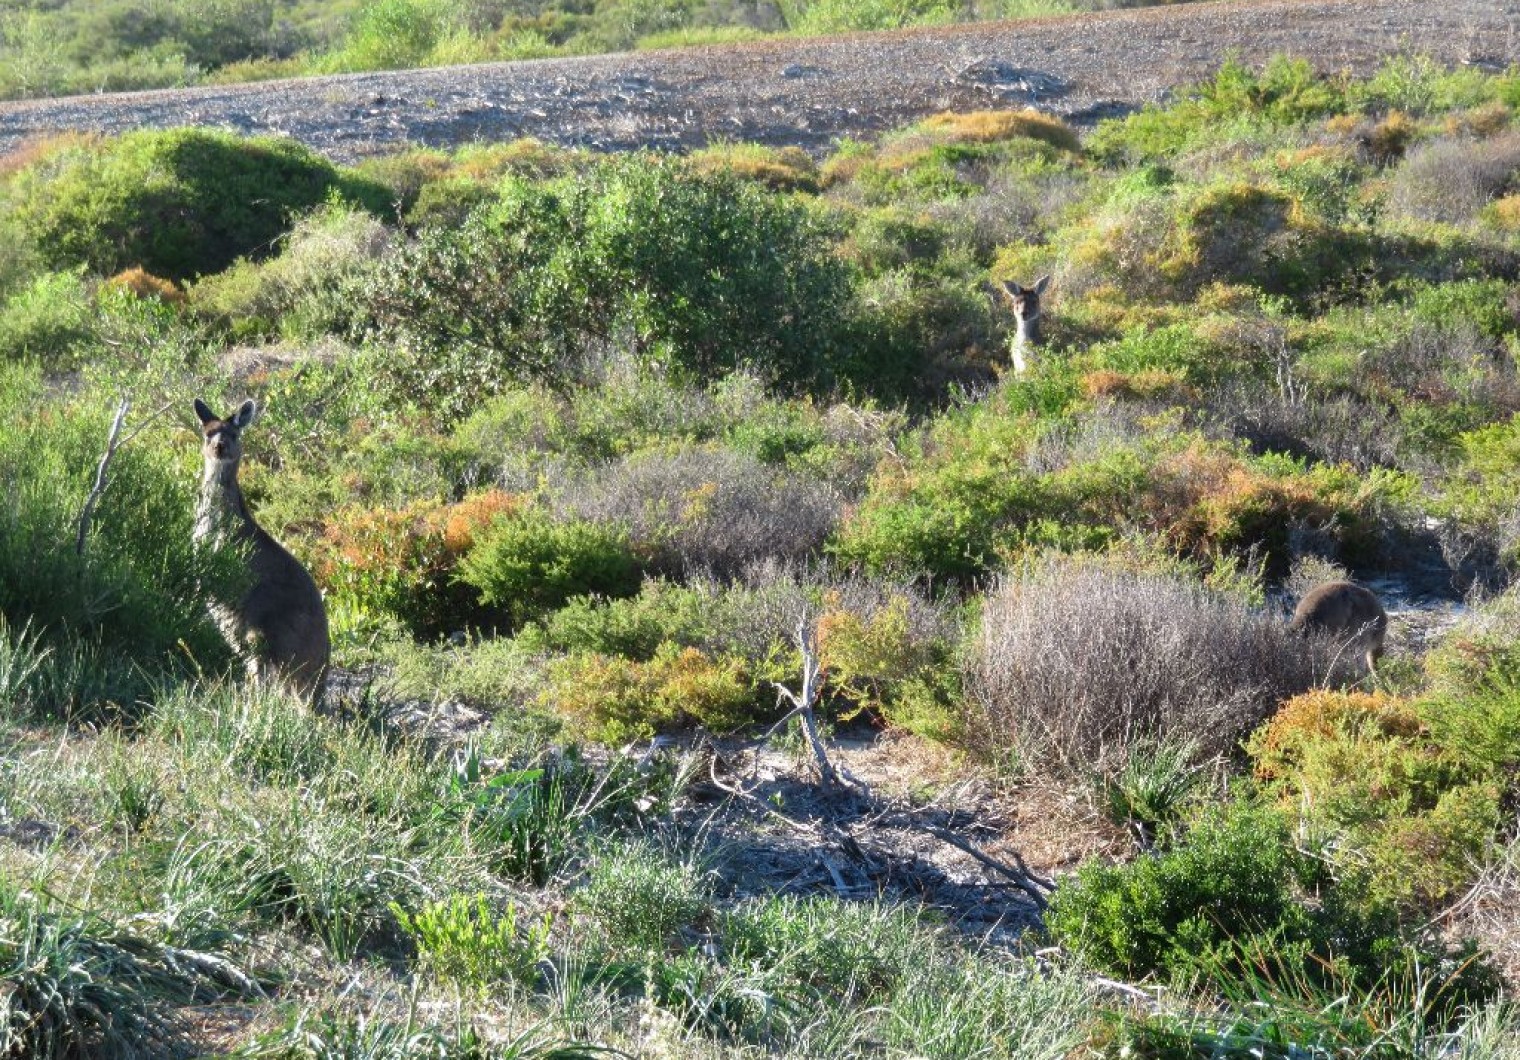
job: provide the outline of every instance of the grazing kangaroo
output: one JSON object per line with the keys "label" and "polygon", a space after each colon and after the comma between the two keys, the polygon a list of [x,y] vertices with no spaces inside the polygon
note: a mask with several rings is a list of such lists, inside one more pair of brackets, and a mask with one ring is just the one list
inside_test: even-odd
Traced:
{"label": "grazing kangaroo", "polygon": [[193,404],[202,425],[204,468],[194,533],[195,541],[215,544],[233,541],[248,547],[247,563],[253,584],[235,604],[208,602],[213,618],[235,651],[242,657],[253,682],[276,684],[314,707],[319,701],[330,654],[328,627],[322,596],[307,569],[257,524],[247,507],[237,479],[242,452],[241,432],[253,419],[257,406],[247,399],[229,419],[220,418],[199,398]]}
{"label": "grazing kangaroo", "polygon": [[1041,316],[1041,297],[1049,282],[1049,275],[1040,277],[1031,287],[1025,287],[1015,282],[1003,281],[1002,289],[1011,304],[1017,325],[1011,354],[1016,374],[1024,374],[1028,365],[1028,359],[1034,349],[1041,344],[1040,322]]}
{"label": "grazing kangaroo", "polygon": [[1375,672],[1377,661],[1382,656],[1387,623],[1387,616],[1376,595],[1368,589],[1348,581],[1334,581],[1315,587],[1300,600],[1293,614],[1289,628],[1296,632],[1322,634],[1332,637],[1344,647],[1356,647],[1365,658],[1369,673]]}

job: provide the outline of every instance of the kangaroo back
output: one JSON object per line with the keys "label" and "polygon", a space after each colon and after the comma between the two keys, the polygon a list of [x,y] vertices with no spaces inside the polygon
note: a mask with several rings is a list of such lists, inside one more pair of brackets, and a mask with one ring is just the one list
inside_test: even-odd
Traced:
{"label": "kangaroo back", "polygon": [[1374,671],[1383,650],[1387,624],[1387,616],[1376,595],[1366,588],[1347,581],[1335,581],[1318,586],[1305,595],[1299,602],[1290,621],[1290,629],[1307,634],[1316,634],[1332,637],[1344,647],[1354,649],[1365,658],[1369,671]]}
{"label": "kangaroo back", "polygon": [[241,431],[251,422],[256,411],[253,401],[245,401],[234,415],[226,419],[216,416],[199,398],[194,406],[202,425],[204,470],[195,533],[196,540],[217,543],[236,542],[246,547],[251,586],[234,602],[208,601],[208,606],[224,636],[244,661],[250,676],[257,683],[273,683],[314,706],[319,702],[331,651],[324,602],[314,580],[302,564],[260,527],[249,512],[237,479],[242,454]]}

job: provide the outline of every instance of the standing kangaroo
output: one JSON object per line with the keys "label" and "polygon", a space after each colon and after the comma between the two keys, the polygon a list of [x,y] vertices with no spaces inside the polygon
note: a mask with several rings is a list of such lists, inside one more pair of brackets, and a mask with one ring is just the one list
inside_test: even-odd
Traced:
{"label": "standing kangaroo", "polygon": [[1016,374],[1022,374],[1027,370],[1029,356],[1041,343],[1040,321],[1041,317],[1041,297],[1049,282],[1049,274],[1041,277],[1029,288],[1012,281],[1003,281],[1002,289],[1011,304],[1017,325],[1011,353]]}
{"label": "standing kangaroo", "polygon": [[1376,595],[1368,589],[1348,581],[1334,581],[1317,586],[1301,599],[1294,611],[1289,628],[1296,632],[1320,634],[1330,636],[1344,648],[1354,647],[1364,656],[1369,673],[1375,672],[1377,661],[1382,656],[1387,623],[1387,616]]}
{"label": "standing kangaroo", "polygon": [[323,600],[314,580],[299,562],[256,523],[247,506],[237,479],[242,452],[241,432],[253,419],[257,406],[247,399],[229,419],[219,418],[198,398],[193,404],[203,428],[203,473],[194,536],[196,541],[212,544],[235,542],[248,548],[247,562],[252,584],[237,603],[209,602],[209,610],[226,639],[243,659],[254,683],[273,683],[314,706],[319,702],[330,653],[328,627]]}

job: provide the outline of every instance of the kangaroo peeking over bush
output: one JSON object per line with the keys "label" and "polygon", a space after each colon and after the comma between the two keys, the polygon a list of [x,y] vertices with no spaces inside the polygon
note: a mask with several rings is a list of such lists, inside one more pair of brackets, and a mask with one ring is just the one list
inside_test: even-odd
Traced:
{"label": "kangaroo peeking over bush", "polygon": [[234,650],[244,659],[250,678],[259,684],[274,683],[314,706],[319,701],[331,649],[323,600],[314,580],[301,564],[257,524],[249,511],[238,483],[242,430],[252,421],[257,406],[247,399],[230,418],[221,419],[199,398],[193,406],[202,424],[204,469],[194,534],[196,541],[216,546],[230,544],[245,546],[252,584],[237,602],[208,601],[212,616]]}
{"label": "kangaroo peeking over bush", "polygon": [[1041,317],[1041,297],[1049,283],[1049,274],[1040,277],[1033,285],[1026,287],[1016,282],[1004,281],[1001,290],[1012,307],[1017,327],[1011,348],[1011,356],[1016,374],[1024,374],[1035,349],[1042,344],[1040,323]]}

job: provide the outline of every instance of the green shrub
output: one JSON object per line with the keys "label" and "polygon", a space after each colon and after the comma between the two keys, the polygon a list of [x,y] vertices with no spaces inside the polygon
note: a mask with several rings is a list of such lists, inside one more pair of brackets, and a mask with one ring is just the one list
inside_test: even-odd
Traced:
{"label": "green shrub", "polygon": [[7,193],[16,221],[32,234],[44,263],[57,270],[83,265],[105,276],[133,266],[178,281],[223,270],[239,256],[262,256],[290,224],[291,215],[317,207],[333,193],[362,202],[378,213],[386,209],[386,192],[377,185],[342,174],[314,153],[292,140],[240,138],[229,134],[196,129],[133,132],[100,144],[63,146],[14,177]]}
{"label": "green shrub", "polygon": [[854,0],[791,0],[782,5],[788,29],[805,34],[825,34],[849,31],[897,29],[912,25],[932,25],[956,21],[961,13],[960,5],[953,0],[867,0],[861,3]]}
{"label": "green shrub", "polygon": [[390,240],[390,232],[380,220],[354,207],[330,201],[297,222],[285,238],[280,255],[262,263],[243,258],[225,271],[202,279],[190,289],[190,304],[197,312],[227,328],[234,337],[242,339],[282,336],[292,339],[308,339],[343,326],[352,308],[344,302],[344,291],[381,255]]}
{"label": "green shrub", "polygon": [[590,865],[586,885],[576,893],[576,907],[599,924],[616,946],[663,952],[681,929],[691,927],[708,913],[711,885],[695,863],[673,861],[648,845],[639,844],[612,848],[597,856]]}
{"label": "green shrub", "polygon": [[[228,593],[241,583],[241,561],[234,555],[208,555],[193,547],[194,474],[159,432],[147,434],[117,452],[81,555],[76,548],[76,530],[109,429],[113,410],[95,400],[73,400],[48,390],[33,366],[0,367],[0,488],[10,500],[0,508],[0,611],[27,616],[52,644],[87,642],[137,660],[140,684],[165,667],[173,671],[187,648],[202,665],[218,666],[228,656],[204,609],[206,587],[219,586]],[[83,659],[77,647],[69,648],[68,658]]]}
{"label": "green shrub", "polygon": [[1045,923],[1058,941],[1098,967],[1132,978],[1156,974],[1185,980],[1197,974],[1210,961],[1248,952],[1253,938],[1269,937],[1285,947],[1311,938],[1312,914],[1294,898],[1294,882],[1300,870],[1283,820],[1272,812],[1238,804],[1208,813],[1190,829],[1181,845],[1163,854],[1142,857],[1128,864],[1107,866],[1091,860],[1053,898]]}
{"label": "green shrub", "polygon": [[402,350],[390,372],[404,395],[458,409],[514,379],[539,376],[562,382],[577,377],[588,352],[607,341],[630,341],[642,363],[673,368],[702,380],[744,364],[768,380],[799,388],[828,381],[839,360],[850,292],[848,271],[829,254],[820,229],[803,207],[729,174],[699,174],[680,161],[641,156],[604,163],[589,173],[541,185],[511,178],[501,187],[499,204],[476,210],[459,229],[430,229],[388,263],[362,289],[366,332],[398,342]]}
{"label": "green shrub", "polygon": [[1213,78],[1183,91],[1183,101],[1165,107],[1152,105],[1132,115],[1102,122],[1089,141],[1088,148],[1106,161],[1143,160],[1174,156],[1195,143],[1219,139],[1224,123],[1262,122],[1271,125],[1291,125],[1347,108],[1343,94],[1327,81],[1316,77],[1308,61],[1274,55],[1258,75],[1234,59],[1227,60]]}
{"label": "green shrub", "polygon": [[62,368],[78,362],[80,352],[96,338],[95,318],[97,310],[88,288],[77,270],[39,274],[0,304],[0,359],[34,359],[52,369]]}
{"label": "green shrub", "polygon": [[540,701],[567,716],[588,738],[616,744],[647,739],[657,732],[698,724],[716,733],[731,730],[775,711],[767,695],[767,712],[756,711],[757,694],[743,660],[732,656],[710,657],[699,649],[666,643],[646,662],[596,654],[572,655],[552,662],[547,669],[547,684]]}
{"label": "green shrub", "polygon": [[1329,859],[1375,906],[1421,916],[1466,887],[1486,858],[1501,819],[1501,797],[1514,756],[1513,741],[1520,730],[1520,699],[1511,688],[1491,687],[1474,694],[1410,701],[1374,694],[1314,692],[1291,699],[1248,743],[1259,781],[1289,812],[1297,810],[1308,833],[1323,837]]}
{"label": "green shrub", "polygon": [[540,640],[547,646],[570,653],[592,653],[621,656],[638,661],[649,661],[663,644],[673,643],[685,646],[700,646],[714,633],[716,601],[707,593],[661,579],[645,581],[637,596],[619,600],[601,600],[594,597],[579,597],[569,600],[565,606],[542,619],[541,632],[529,639]]}
{"label": "green shrub", "polygon": [[434,56],[456,27],[451,24],[452,5],[444,0],[366,0],[356,16],[341,48],[322,59],[319,64],[324,72],[364,71],[424,66],[434,61]]}
{"label": "green shrub", "polygon": [[499,916],[483,894],[470,897],[455,895],[448,899],[426,903],[413,915],[398,907],[391,909],[403,931],[411,937],[426,968],[435,975],[468,987],[483,988],[507,981],[531,986],[538,980],[539,962],[548,956],[548,919],[519,931],[517,905],[508,901]]}
{"label": "green shrub", "polygon": [[573,597],[591,594],[614,597],[634,595],[639,589],[640,569],[622,530],[581,521],[559,522],[531,509],[519,516],[499,519],[480,535],[475,545],[459,564],[459,579],[479,591],[481,602],[499,608],[516,626],[562,606]]}

